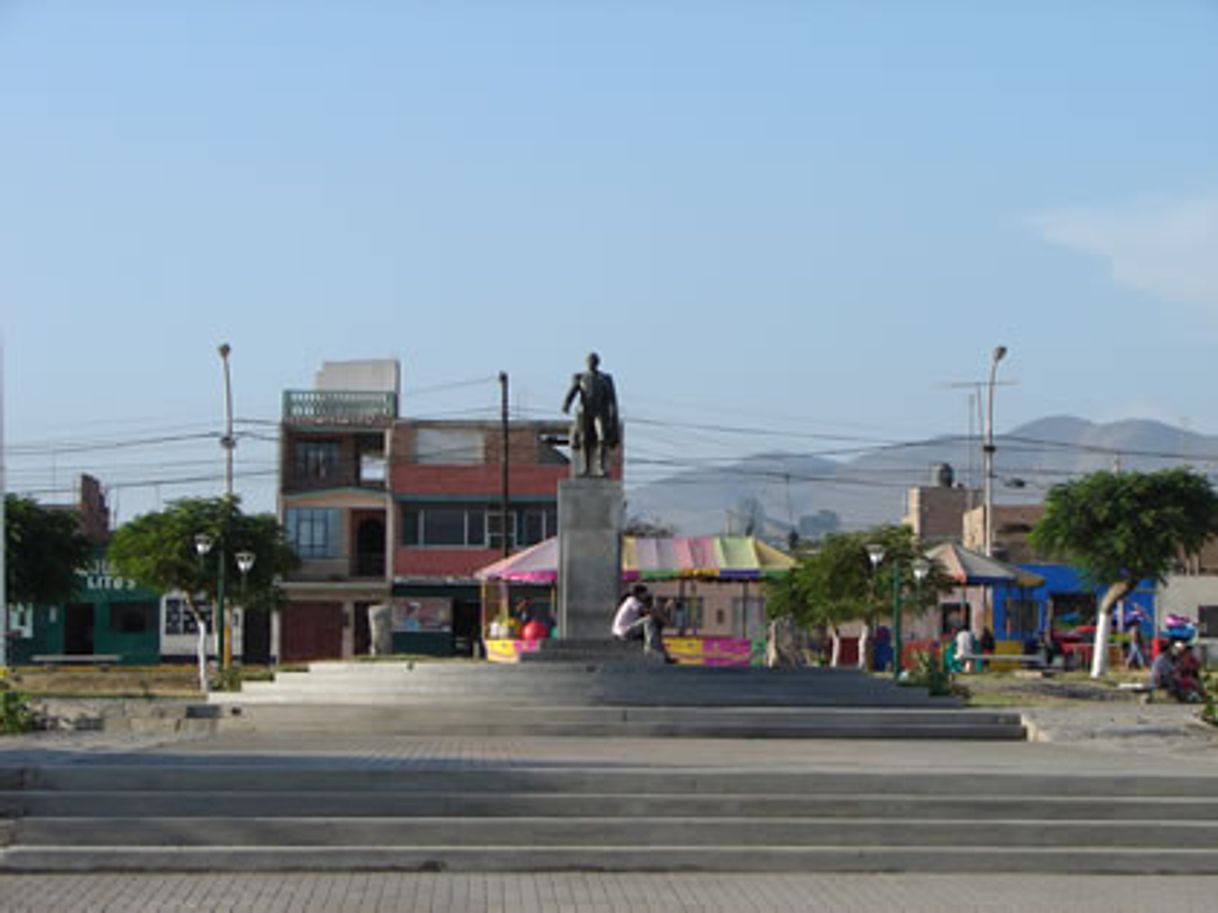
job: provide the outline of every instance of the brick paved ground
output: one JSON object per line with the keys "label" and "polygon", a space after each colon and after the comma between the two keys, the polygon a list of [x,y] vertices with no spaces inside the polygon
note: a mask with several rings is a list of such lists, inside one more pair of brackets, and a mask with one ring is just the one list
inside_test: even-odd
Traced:
{"label": "brick paved ground", "polygon": [[[348,874],[242,874],[0,875],[0,911],[119,913],[126,911],[412,911],[571,911],[591,913],[650,911],[893,911],[899,913],[1032,910],[1107,913],[1169,909],[1174,913],[1218,910],[1218,878],[954,875],[792,875],[452,874],[352,873]],[[635,765],[744,769],[986,770],[1213,773],[1218,752],[1214,731],[1187,724],[1176,709],[1060,708],[1042,716],[1058,744],[700,740],[469,738],[374,736],[342,738],[251,733],[199,738],[104,733],[48,734],[0,740],[0,763],[260,763],[284,765],[340,764],[378,768],[625,767]]]}
{"label": "brick paved ground", "polygon": [[0,876],[0,912],[15,913],[194,911],[246,913],[334,913],[338,911],[400,911],[513,913],[520,910],[547,913],[673,913],[677,911],[728,911],[744,913],[887,911],[891,913],[943,913],[947,911],[1068,911],[1072,913],[1116,913],[1164,909],[1177,913],[1210,913],[1218,907],[1218,877],[1196,878],[1045,876],[778,875],[677,875],[539,874],[510,875],[382,874],[357,873],[326,875],[124,875]]}

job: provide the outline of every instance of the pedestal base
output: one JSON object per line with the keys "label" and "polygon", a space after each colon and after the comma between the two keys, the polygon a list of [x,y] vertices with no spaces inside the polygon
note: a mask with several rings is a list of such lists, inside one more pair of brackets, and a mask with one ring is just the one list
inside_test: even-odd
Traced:
{"label": "pedestal base", "polygon": [[621,585],[621,537],[624,504],[622,482],[604,478],[575,478],[560,482],[558,493],[559,547],[559,637],[578,639],[603,639],[609,637],[612,620],[620,595]]}

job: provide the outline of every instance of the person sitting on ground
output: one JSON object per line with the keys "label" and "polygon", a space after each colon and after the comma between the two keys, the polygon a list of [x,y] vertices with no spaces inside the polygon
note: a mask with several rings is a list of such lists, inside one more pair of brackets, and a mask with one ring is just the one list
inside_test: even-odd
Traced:
{"label": "person sitting on ground", "polygon": [[1200,677],[1200,664],[1190,645],[1178,642],[1173,649],[1176,653],[1175,662],[1175,673],[1172,692],[1179,702],[1196,703],[1202,700],[1204,692]]}
{"label": "person sitting on ground", "polygon": [[613,636],[619,640],[643,640],[645,653],[657,653],[667,661],[671,661],[667,654],[661,638],[662,624],[651,611],[651,596],[644,584],[636,584],[629,595],[623,600],[616,613],[612,625]]}
{"label": "person sitting on ground", "polygon": [[1172,691],[1174,687],[1175,674],[1174,651],[1174,648],[1162,650],[1154,660],[1150,668],[1147,681],[1148,687],[1153,690],[1163,690]]}

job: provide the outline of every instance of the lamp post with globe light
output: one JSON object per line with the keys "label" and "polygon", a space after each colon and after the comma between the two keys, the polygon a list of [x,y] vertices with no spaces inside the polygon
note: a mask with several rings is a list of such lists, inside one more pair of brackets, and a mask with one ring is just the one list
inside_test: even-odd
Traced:
{"label": "lamp post with globe light", "polygon": [[[916,611],[921,611],[921,597],[922,585],[929,573],[931,566],[929,560],[922,556],[917,556],[911,563],[911,567],[915,581],[916,605]],[[898,632],[898,651],[900,645]]]}
{"label": "lamp post with globe light", "polygon": [[[883,545],[878,543],[870,543],[865,546],[872,568],[872,597],[871,601],[874,607],[877,597],[877,589],[878,569],[885,556],[885,549]],[[866,669],[867,665],[865,655],[865,644],[860,644],[860,666]]]}

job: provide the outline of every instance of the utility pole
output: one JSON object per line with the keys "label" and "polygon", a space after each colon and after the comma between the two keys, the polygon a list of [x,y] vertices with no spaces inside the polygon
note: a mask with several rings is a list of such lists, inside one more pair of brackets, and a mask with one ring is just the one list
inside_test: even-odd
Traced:
{"label": "utility pole", "polygon": [[989,374],[986,431],[984,450],[984,552],[987,557],[993,557],[993,501],[994,455],[996,449],[993,440],[993,410],[995,377],[998,364],[1007,354],[1007,347],[999,345],[993,350]]}
{"label": "utility pole", "polygon": [[225,672],[232,667],[232,631],[231,616],[225,601],[225,589],[227,569],[227,539],[230,528],[233,494],[233,452],[235,445],[233,430],[231,374],[229,362],[230,346],[223,342],[218,349],[223,365],[225,401],[225,433],[221,440],[221,445],[225,452],[225,481],[224,526],[220,539],[217,590],[217,611],[221,634],[221,664]]}
{"label": "utility pole", "polygon": [[501,531],[502,553],[505,558],[510,554],[508,519],[509,511],[509,380],[507,371],[500,371],[498,377],[501,390],[501,437],[502,441],[501,464]]}

